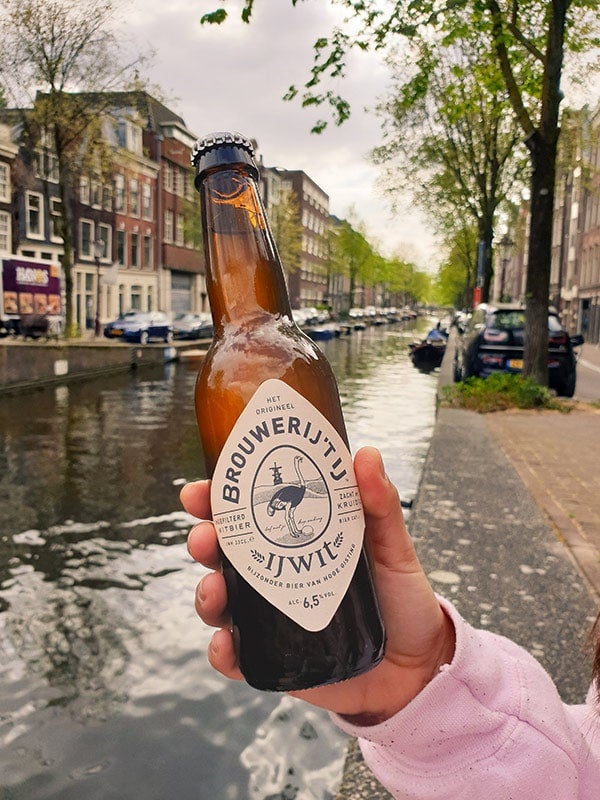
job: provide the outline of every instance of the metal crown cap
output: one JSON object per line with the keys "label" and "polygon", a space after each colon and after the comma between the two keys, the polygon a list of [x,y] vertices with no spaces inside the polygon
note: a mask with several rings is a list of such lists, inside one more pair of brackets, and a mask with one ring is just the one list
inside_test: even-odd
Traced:
{"label": "metal crown cap", "polygon": [[226,145],[237,145],[247,150],[251,156],[254,156],[254,146],[252,141],[248,138],[237,132],[216,132],[207,135],[197,140],[193,147],[191,158],[192,163],[196,164],[197,159],[210,149]]}
{"label": "metal crown cap", "polygon": [[236,164],[243,164],[249,168],[254,178],[258,179],[258,169],[254,160],[254,144],[250,139],[236,132],[220,132],[210,134],[198,140],[193,147],[191,160],[196,169],[196,177],[195,182],[197,189],[202,178],[207,171]]}

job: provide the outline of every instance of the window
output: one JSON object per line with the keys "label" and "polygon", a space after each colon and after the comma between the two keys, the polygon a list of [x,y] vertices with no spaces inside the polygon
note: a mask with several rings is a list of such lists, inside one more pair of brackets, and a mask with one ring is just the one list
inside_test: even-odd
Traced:
{"label": "window", "polygon": [[184,198],[188,200],[193,199],[193,183],[189,171],[186,171],[183,176],[184,184]]}
{"label": "window", "polygon": [[114,180],[115,212],[125,211],[125,177],[121,174],[117,174]]}
{"label": "window", "polygon": [[174,222],[173,217],[173,212],[170,210],[166,210],[164,216],[164,241],[168,243],[172,243],[174,239],[174,230],[173,226]]}
{"label": "window", "polygon": [[152,236],[147,233],[144,237],[144,266],[151,268],[153,267],[153,259],[152,240]]}
{"label": "window", "polygon": [[86,205],[90,205],[90,184],[89,180],[87,176],[81,176],[80,181],[79,198],[81,203]]}
{"label": "window", "polygon": [[5,202],[10,202],[11,198],[11,190],[10,169],[8,164],[0,163],[0,201]]}
{"label": "window", "polygon": [[152,193],[150,184],[144,183],[142,186],[142,216],[146,219],[152,219]]}
{"label": "window", "polygon": [[[34,165],[36,176],[49,182],[58,183],[59,177],[58,160],[51,147],[44,146],[34,153]],[[43,144],[44,137],[41,138]]]}
{"label": "window", "polygon": [[26,192],[26,236],[33,238],[43,238],[43,198],[41,194],[30,192]]}
{"label": "window", "polygon": [[140,267],[139,260],[140,256],[139,247],[139,233],[130,233],[130,254],[131,256],[130,261],[132,267]]}
{"label": "window", "polygon": [[128,134],[127,148],[132,152],[141,155],[143,151],[142,146],[142,131],[140,127],[130,122],[127,126],[127,136]]}
{"label": "window", "polygon": [[52,241],[62,241],[61,228],[62,203],[61,198],[53,197],[50,200],[50,237]]}
{"label": "window", "polygon": [[120,265],[124,266],[126,262],[126,232],[123,230],[117,230],[117,250],[116,254],[117,260]]}
{"label": "window", "polygon": [[94,243],[94,224],[90,220],[80,220],[79,252],[81,257],[90,258],[94,256],[93,241]]}
{"label": "window", "polygon": [[165,191],[172,192],[173,190],[173,167],[171,163],[165,161],[163,174],[164,178],[164,187]]}
{"label": "window", "polygon": [[101,258],[104,259],[110,259],[112,250],[112,229],[109,225],[103,224],[98,224],[97,239],[103,243]]}
{"label": "window", "polygon": [[102,186],[98,181],[94,180],[91,185],[91,203],[93,206],[100,207],[102,202]]}
{"label": "window", "polygon": [[141,310],[142,286],[132,285],[131,290],[131,308],[135,310]]}
{"label": "window", "polygon": [[2,211],[0,211],[0,252],[5,253],[10,253],[12,248],[11,245],[11,222],[10,213]]}
{"label": "window", "polygon": [[139,194],[139,181],[136,179],[130,179],[129,186],[129,206],[130,214],[135,215],[139,215],[139,205],[140,201]]}
{"label": "window", "polygon": [[112,194],[111,187],[103,184],[102,191],[102,208],[109,211],[112,210]]}
{"label": "window", "polygon": [[181,214],[176,214],[176,222],[175,243],[179,246],[184,246],[184,216]]}
{"label": "window", "polygon": [[142,131],[140,127],[128,120],[120,120],[117,126],[117,139],[119,146],[139,155],[142,155]]}

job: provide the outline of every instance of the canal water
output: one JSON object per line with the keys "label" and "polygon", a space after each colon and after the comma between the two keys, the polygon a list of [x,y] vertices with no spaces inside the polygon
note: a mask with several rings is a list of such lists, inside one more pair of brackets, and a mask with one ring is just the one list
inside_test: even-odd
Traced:
{"label": "canal water", "polygon": [[[132,373],[0,398],[0,800],[322,800],[333,797],[339,783],[347,741],[321,712],[283,696],[257,692],[242,684],[225,681],[208,667],[205,654],[210,634],[193,612],[193,591],[204,570],[187,556],[184,539],[193,520],[182,511],[177,496],[184,481],[203,477],[202,457],[193,414],[194,371],[179,362],[153,372]],[[383,451],[386,467],[407,501],[415,496],[433,425],[437,375],[417,372],[408,358],[408,344],[415,334],[396,324],[363,330],[322,344],[338,377],[352,449],[374,443]]]}

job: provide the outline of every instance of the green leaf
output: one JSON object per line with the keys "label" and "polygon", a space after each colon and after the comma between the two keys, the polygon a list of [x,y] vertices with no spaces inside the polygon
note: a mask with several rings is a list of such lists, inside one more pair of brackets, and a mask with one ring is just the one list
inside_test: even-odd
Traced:
{"label": "green leaf", "polygon": [[294,99],[297,95],[298,93],[298,89],[293,85],[291,85],[283,96],[283,100],[286,101],[290,101]]}
{"label": "green leaf", "polygon": [[246,0],[246,3],[241,15],[242,21],[248,24],[250,23],[252,12],[253,10],[254,0]]}
{"label": "green leaf", "polygon": [[226,19],[228,15],[226,9],[221,8],[211,12],[207,13],[202,16],[200,20],[200,24],[219,24],[223,23]]}
{"label": "green leaf", "polygon": [[320,134],[324,131],[328,124],[327,121],[321,120],[319,120],[313,127],[311,130],[311,133]]}

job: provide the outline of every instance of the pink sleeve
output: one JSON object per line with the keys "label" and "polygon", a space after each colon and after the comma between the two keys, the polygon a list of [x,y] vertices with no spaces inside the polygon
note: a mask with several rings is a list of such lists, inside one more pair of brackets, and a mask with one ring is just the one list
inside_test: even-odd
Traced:
{"label": "pink sleeve", "polygon": [[587,705],[569,706],[563,704],[551,679],[538,662],[524,650],[506,638],[471,628],[448,602],[439,600],[454,623],[457,637],[455,657],[406,708],[384,723],[360,728],[349,724],[342,718],[334,716],[336,724],[359,739],[365,760],[383,785],[397,798],[432,800],[503,800],[520,798],[530,800],[598,800],[600,796],[600,709],[592,707],[590,694]]}

